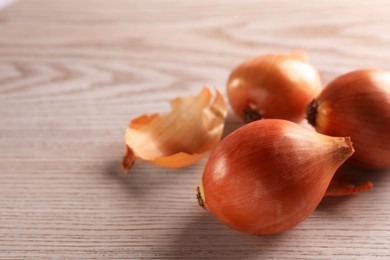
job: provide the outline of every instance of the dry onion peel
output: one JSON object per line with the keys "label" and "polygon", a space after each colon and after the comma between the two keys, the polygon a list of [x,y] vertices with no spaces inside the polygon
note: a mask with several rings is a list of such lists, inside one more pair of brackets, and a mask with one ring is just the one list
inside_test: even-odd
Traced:
{"label": "dry onion peel", "polygon": [[365,192],[371,190],[374,186],[371,181],[358,181],[355,177],[356,173],[353,168],[349,167],[344,164],[337,171],[333,177],[331,182],[326,191],[325,196],[343,196],[354,195],[361,192]]}
{"label": "dry onion peel", "polygon": [[127,150],[122,162],[122,172],[126,172],[133,166],[136,157],[153,163],[159,165],[171,168],[179,168],[188,166],[200,160],[203,156],[217,145],[221,138],[224,126],[224,121],[227,114],[227,106],[221,94],[216,89],[216,99],[212,102],[213,96],[209,89],[204,87],[199,95],[181,98],[177,98],[171,101],[171,113],[162,116],[158,114],[147,115],[143,115],[131,121],[127,129],[125,138]]}

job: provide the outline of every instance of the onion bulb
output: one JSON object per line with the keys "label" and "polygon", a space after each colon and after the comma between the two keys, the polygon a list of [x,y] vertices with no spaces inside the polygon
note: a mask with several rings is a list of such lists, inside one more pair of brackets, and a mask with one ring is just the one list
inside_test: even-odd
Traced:
{"label": "onion bulb", "polygon": [[354,151],[349,137],[330,137],[312,131],[290,121],[274,119],[256,121],[239,128],[221,141],[209,158],[204,170],[198,196],[199,202],[203,205],[221,221],[229,227],[244,232],[254,234],[273,234],[291,229],[310,215],[321,201],[334,174],[339,167]]}
{"label": "onion bulb", "polygon": [[305,106],[321,91],[321,81],[317,70],[308,63],[306,52],[298,51],[288,55],[274,54],[255,57],[247,60],[236,67],[230,74],[227,84],[227,92],[230,103],[236,114],[246,122],[250,122],[262,118],[273,118],[284,119],[297,122],[305,118]]}
{"label": "onion bulb", "polygon": [[328,135],[335,136],[350,136],[354,144],[356,152],[348,162],[354,165],[369,169],[390,168],[390,72],[379,70],[365,69],[350,72],[337,78],[324,88],[320,95],[309,104],[307,108],[307,116],[309,123],[313,125],[318,132]]}

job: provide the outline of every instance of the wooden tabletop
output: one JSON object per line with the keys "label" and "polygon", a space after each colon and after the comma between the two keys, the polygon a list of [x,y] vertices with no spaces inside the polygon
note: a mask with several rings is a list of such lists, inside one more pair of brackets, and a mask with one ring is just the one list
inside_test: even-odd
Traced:
{"label": "wooden tabletop", "polygon": [[[68,0],[64,1],[33,0],[16,2],[0,11],[0,259],[322,259],[390,259],[390,171],[366,173],[376,187],[372,191],[350,197],[325,199],[308,219],[291,231],[275,236],[250,236],[229,229],[197,205],[195,189],[199,182],[206,159],[189,168],[178,170],[161,168],[139,160],[129,176],[120,176],[117,171],[124,148],[124,133],[129,121],[137,115],[169,111],[169,100],[176,97],[197,94],[203,85],[218,88],[226,98],[225,86],[228,73],[237,63],[250,56],[268,53],[285,53],[300,49],[307,51],[311,61],[318,69],[325,83],[347,71],[364,67],[377,67],[390,70],[390,1],[313,1],[309,4],[301,1],[183,1],[179,0],[149,1]],[[230,109],[225,134],[242,125]]]}

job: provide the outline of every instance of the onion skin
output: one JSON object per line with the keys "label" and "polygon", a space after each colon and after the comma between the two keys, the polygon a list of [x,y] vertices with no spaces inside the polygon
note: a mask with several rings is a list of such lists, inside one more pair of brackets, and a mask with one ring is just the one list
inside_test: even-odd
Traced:
{"label": "onion skin", "polygon": [[126,152],[122,159],[121,168],[121,172],[124,174],[128,172],[134,164],[136,159],[139,158],[157,165],[170,168],[181,168],[189,166],[195,163],[215,148],[222,136],[225,120],[227,113],[227,106],[223,97],[217,89],[214,101],[212,93],[207,87],[203,87],[198,96],[181,97],[170,100],[172,110],[166,115],[155,114],[147,115],[142,115],[132,120],[128,126],[125,137],[126,145]]}
{"label": "onion skin", "polygon": [[237,66],[230,74],[227,84],[227,92],[230,103],[236,114],[242,118],[245,122],[249,122],[263,118],[273,118],[284,119],[297,122],[305,118],[305,106],[321,91],[321,81],[317,70],[308,63],[306,53],[302,51],[298,51],[288,55],[276,54],[260,56],[249,59]]}
{"label": "onion skin", "polygon": [[320,95],[308,105],[307,116],[309,123],[313,125],[318,132],[328,135],[335,136],[350,136],[354,144],[356,152],[348,161],[350,164],[368,169],[381,169],[390,167],[390,72],[379,70],[365,69],[350,72],[337,78],[324,88]]}
{"label": "onion skin", "polygon": [[370,191],[375,186],[371,181],[358,179],[359,178],[355,178],[359,173],[356,168],[352,167],[347,164],[343,164],[336,172],[332,179],[332,180],[324,196],[349,196],[358,194],[358,193]]}
{"label": "onion skin", "polygon": [[243,126],[225,138],[217,147],[211,155],[205,167],[200,188],[200,197],[205,207],[227,226],[246,233],[257,234],[273,234],[282,232],[292,228],[309,216],[321,201],[333,176],[337,169],[345,160],[351,156],[354,150],[348,137],[331,137],[322,135],[289,121],[273,119],[263,119]]}

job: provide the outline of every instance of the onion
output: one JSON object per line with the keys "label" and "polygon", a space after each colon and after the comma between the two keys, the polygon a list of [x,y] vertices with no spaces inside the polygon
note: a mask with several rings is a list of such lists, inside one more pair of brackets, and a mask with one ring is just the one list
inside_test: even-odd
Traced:
{"label": "onion", "polygon": [[349,137],[330,137],[315,132],[289,121],[273,119],[264,119],[245,125],[229,135],[218,145],[209,158],[204,170],[198,196],[200,204],[204,206],[220,220],[228,226],[239,231],[255,234],[272,234],[281,232],[292,228],[305,219],[313,212],[323,197],[335,172],[343,162],[351,156],[354,151]]}
{"label": "onion", "polygon": [[242,118],[245,122],[249,122],[263,118],[275,118],[284,119],[297,122],[305,118],[305,106],[309,102],[320,92],[321,86],[321,82],[317,70],[308,63],[306,53],[302,51],[298,51],[288,55],[276,54],[260,56],[245,61],[236,67],[230,74],[227,84],[227,92],[230,103],[236,114]]}
{"label": "onion", "polygon": [[356,152],[348,162],[354,165],[369,169],[390,168],[390,72],[379,70],[365,69],[350,72],[337,78],[324,88],[320,95],[309,104],[307,110],[307,116],[309,123],[313,125],[318,132],[328,135],[335,136],[350,136],[354,144]]}

